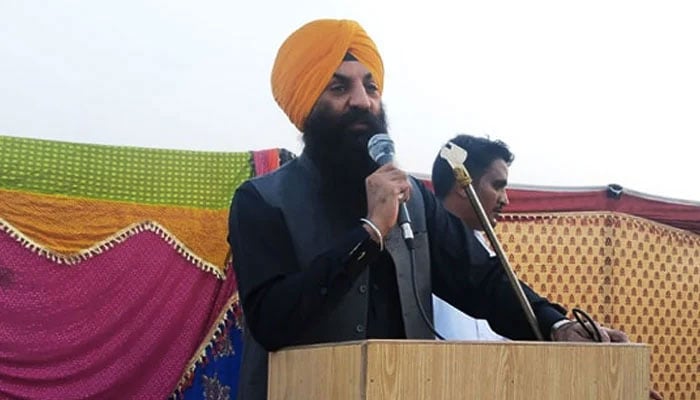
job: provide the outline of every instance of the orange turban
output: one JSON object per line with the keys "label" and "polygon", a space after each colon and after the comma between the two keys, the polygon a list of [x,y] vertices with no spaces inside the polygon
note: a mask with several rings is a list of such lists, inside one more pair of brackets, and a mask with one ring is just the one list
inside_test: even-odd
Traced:
{"label": "orange turban", "polygon": [[383,88],[383,64],[375,44],[359,24],[351,20],[322,19],[310,22],[298,29],[288,37],[279,49],[273,68],[271,78],[272,91],[275,99],[294,125],[301,131],[305,121],[317,100],[342,62],[345,55],[349,52],[370,71],[381,93]]}

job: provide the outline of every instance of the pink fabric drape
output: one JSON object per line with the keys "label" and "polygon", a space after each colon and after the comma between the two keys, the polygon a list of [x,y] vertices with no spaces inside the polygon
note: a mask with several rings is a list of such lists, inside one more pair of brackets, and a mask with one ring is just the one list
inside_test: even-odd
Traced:
{"label": "pink fabric drape", "polygon": [[212,326],[221,310],[236,288],[229,267],[227,280],[217,279],[213,274],[200,269],[184,255],[159,230],[137,229],[121,242],[114,242],[75,265],[60,264],[43,254],[41,249],[17,239],[8,226],[0,226],[0,314],[0,398],[65,399],[89,398],[110,399],[163,399],[171,394],[189,361]]}

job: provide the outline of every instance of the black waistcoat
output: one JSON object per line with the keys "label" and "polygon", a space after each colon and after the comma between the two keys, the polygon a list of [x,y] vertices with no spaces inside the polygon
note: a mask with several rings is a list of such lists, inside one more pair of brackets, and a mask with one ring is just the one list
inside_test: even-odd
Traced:
{"label": "black waistcoat", "polygon": [[[335,220],[323,205],[320,189],[320,176],[315,166],[304,154],[271,174],[251,180],[256,189],[268,204],[281,210],[286,221],[299,265],[304,270],[315,257],[332,246],[335,240],[346,232],[347,227]],[[355,329],[359,326],[366,326],[369,296],[360,287],[368,287],[369,270],[365,270],[356,280],[352,289],[344,296],[334,312],[326,315],[308,328],[292,345],[361,340],[366,339],[366,330]],[[413,292],[410,267],[410,254],[402,238],[398,227],[394,227],[385,239],[385,245],[395,265],[397,282],[406,337],[410,339],[433,339],[432,334],[422,319]],[[415,237],[416,279],[420,300],[428,315],[432,320],[432,307],[430,277],[430,260],[423,199],[416,183],[412,181],[413,187],[411,198],[407,204]],[[252,337],[246,328],[244,335],[244,352],[240,375],[239,398],[245,400],[266,399],[267,379],[267,353]]]}

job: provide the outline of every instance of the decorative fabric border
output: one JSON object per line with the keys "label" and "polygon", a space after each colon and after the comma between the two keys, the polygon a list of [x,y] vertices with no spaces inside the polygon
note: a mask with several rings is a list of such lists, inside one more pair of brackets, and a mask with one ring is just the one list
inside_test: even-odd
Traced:
{"label": "decorative fabric border", "polygon": [[0,217],[0,229],[18,241],[26,248],[38,255],[57,263],[71,266],[98,255],[133,236],[144,231],[150,231],[157,234],[188,261],[200,269],[213,275],[222,280],[226,280],[225,276],[218,267],[192,253],[188,248],[166,229],[156,222],[150,221],[145,221],[133,224],[114,234],[109,238],[76,253],[67,255],[56,252],[33,241]]}
{"label": "decorative fabric border", "polygon": [[228,301],[216,319],[216,321],[188,363],[170,399],[177,399],[181,398],[184,391],[191,385],[193,377],[197,368],[206,362],[207,355],[207,351],[213,349],[217,341],[224,335],[229,334],[228,327],[231,322],[235,322],[235,329],[240,329],[237,322],[242,312],[240,305],[238,292],[236,291]]}
{"label": "decorative fabric border", "polygon": [[676,235],[682,236],[686,236],[691,239],[700,239],[700,234],[643,217],[625,213],[609,211],[573,211],[571,212],[532,213],[505,213],[500,215],[499,219],[504,222],[511,222],[528,221],[550,219],[564,217],[580,217],[584,216],[605,217],[621,218],[635,221],[639,223],[647,223],[652,225],[659,229],[665,230]]}

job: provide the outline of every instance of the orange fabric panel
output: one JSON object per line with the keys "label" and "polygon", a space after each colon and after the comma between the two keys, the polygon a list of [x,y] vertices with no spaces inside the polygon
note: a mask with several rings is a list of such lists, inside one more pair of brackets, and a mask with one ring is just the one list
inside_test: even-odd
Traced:
{"label": "orange fabric panel", "polygon": [[227,226],[228,210],[210,210],[171,206],[161,206],[50,195],[4,190],[0,190],[0,204],[2,204],[2,217],[31,240],[41,245],[60,253],[69,254],[83,250],[109,238],[119,231],[134,223],[148,220],[157,222],[164,227],[193,253],[223,270],[228,252],[228,245],[226,239],[228,230]]}

